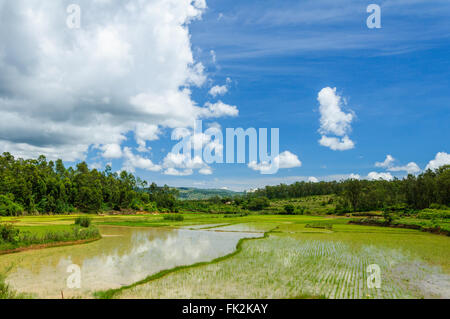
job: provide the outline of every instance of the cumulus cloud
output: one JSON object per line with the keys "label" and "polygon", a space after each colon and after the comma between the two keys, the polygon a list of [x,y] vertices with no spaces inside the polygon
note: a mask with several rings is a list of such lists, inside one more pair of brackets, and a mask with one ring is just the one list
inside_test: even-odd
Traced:
{"label": "cumulus cloud", "polygon": [[70,161],[85,159],[86,153],[91,145],[109,145],[104,147],[103,155],[114,158],[120,154],[112,149],[111,145],[121,145],[126,133],[133,132],[140,152],[145,152],[149,149],[145,142],[157,139],[161,127],[184,127],[199,117],[234,116],[238,114],[237,108],[220,103],[199,107],[191,96],[191,87],[202,86],[206,80],[203,65],[193,59],[189,31],[189,23],[200,18],[206,7],[205,0],[94,1],[78,0],[82,12],[81,29],[70,29],[65,25],[66,1],[15,0],[1,2],[0,11],[0,94],[0,147],[22,157],[34,157],[41,154]]}
{"label": "cumulus cloud", "polygon": [[120,145],[116,144],[107,144],[102,146],[99,148],[103,151],[102,156],[103,158],[108,159],[114,159],[121,158],[122,156],[122,150]]}
{"label": "cumulus cloud", "polygon": [[235,117],[239,115],[239,112],[236,106],[232,106],[224,103],[221,101],[217,101],[219,102],[213,103],[208,102],[205,104],[206,108],[201,109],[200,114],[201,116],[205,118],[218,117],[225,117],[223,116]]}
{"label": "cumulus cloud", "polygon": [[404,166],[397,166],[389,167],[388,170],[389,171],[393,172],[404,171],[408,173],[409,174],[415,174],[421,172],[421,170],[419,166],[414,162],[411,162]]}
{"label": "cumulus cloud", "polygon": [[377,167],[386,168],[391,167],[393,163],[395,160],[391,155],[387,155],[385,160],[382,162],[376,162],[375,165]]}
{"label": "cumulus cloud", "polygon": [[324,134],[332,133],[339,136],[343,136],[348,133],[351,129],[351,123],[353,119],[353,114],[343,112],[341,108],[341,97],[336,94],[336,88],[326,87],[319,92],[318,96],[318,100],[320,104],[319,109],[321,116],[320,122],[321,126],[320,131],[323,135]]}
{"label": "cumulus cloud", "polygon": [[433,170],[440,168],[442,166],[446,165],[450,165],[450,154],[449,154],[445,152],[440,152],[436,154],[435,159],[431,160],[428,164],[427,163],[426,170],[430,169]]}
{"label": "cumulus cloud", "polygon": [[358,174],[351,173],[348,177],[349,179],[353,179],[360,180],[361,178],[362,177]]}
{"label": "cumulus cloud", "polygon": [[367,177],[370,180],[385,180],[389,181],[393,180],[393,176],[389,173],[382,173],[374,172],[370,172]]}
{"label": "cumulus cloud", "polygon": [[404,171],[408,173],[409,174],[415,174],[420,172],[421,170],[419,166],[414,162],[411,162],[406,165],[402,166],[394,166],[394,162],[397,160],[391,155],[387,155],[384,161],[382,162],[377,162],[375,163],[375,167],[385,168],[389,171],[394,172],[399,172]]}
{"label": "cumulus cloud", "polygon": [[333,150],[338,151],[336,150],[341,151],[352,149],[354,148],[354,142],[347,136],[342,137],[344,138],[340,138],[323,136],[322,137],[319,141],[319,144],[323,146],[328,147]]}
{"label": "cumulus cloud", "polygon": [[[354,117],[352,113],[345,113],[342,109],[342,98],[336,94],[336,88],[325,87],[318,93],[319,111],[321,115],[320,122],[320,127],[319,131],[322,136],[318,143],[323,146],[328,147],[333,150],[337,150],[342,151],[354,148],[354,142],[347,136],[351,130],[351,124]],[[327,137],[330,133],[339,137]]]}
{"label": "cumulus cloud", "polygon": [[274,158],[273,163],[264,162],[260,163],[253,161],[248,164],[248,167],[255,171],[259,171],[262,173],[266,172],[270,172],[272,168],[272,165],[274,165],[280,169],[285,169],[289,168],[302,167],[302,162],[298,158],[298,156],[288,151],[284,151]]}
{"label": "cumulus cloud", "polygon": [[201,157],[197,156],[191,156],[191,154],[186,154],[169,152],[166,156],[163,161],[164,173],[165,175],[182,176],[192,175],[194,172],[194,170],[199,170],[199,173],[203,175],[208,175],[212,174],[212,169],[203,161]]}
{"label": "cumulus cloud", "polygon": [[221,85],[223,86],[215,85],[217,86],[213,86],[209,91],[209,94],[214,97],[216,97],[218,95],[225,95],[228,91],[228,87],[225,85]]}
{"label": "cumulus cloud", "polygon": [[149,171],[156,172],[161,171],[161,166],[153,163],[151,160],[142,156],[134,154],[131,149],[132,148],[126,147],[125,147],[123,151],[124,155],[124,162],[122,170],[124,170],[130,172],[135,172],[136,167],[137,168]]}
{"label": "cumulus cloud", "polygon": [[308,181],[313,183],[317,183],[320,181],[315,177],[312,176],[308,178]]}

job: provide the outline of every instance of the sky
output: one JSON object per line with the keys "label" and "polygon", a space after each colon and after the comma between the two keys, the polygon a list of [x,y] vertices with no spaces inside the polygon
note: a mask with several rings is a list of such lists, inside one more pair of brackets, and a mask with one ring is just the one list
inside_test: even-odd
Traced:
{"label": "sky", "polygon": [[[85,160],[91,168],[103,169],[110,164],[115,171],[127,170],[148,181],[163,184],[203,188],[224,188],[241,191],[274,184],[304,181],[338,180],[347,178],[384,179],[400,178],[450,163],[449,131],[450,107],[450,2],[446,0],[301,0],[251,0],[241,1],[219,0],[70,0],[52,1],[24,0],[0,0],[0,152],[9,152],[18,157],[35,158],[42,154],[53,160],[61,157],[68,166]],[[172,148],[181,141],[197,150],[209,149],[227,154],[230,149],[206,132],[225,133],[227,128],[279,129],[279,155],[266,162],[260,156],[253,161],[248,150],[244,163],[209,163],[200,155],[181,153]],[[378,5],[381,13],[374,18],[367,9],[370,4]],[[202,120],[203,134],[193,135],[195,121]],[[368,28],[367,18],[371,21],[380,21],[380,28]],[[274,174],[266,174],[273,163],[279,168]]]}

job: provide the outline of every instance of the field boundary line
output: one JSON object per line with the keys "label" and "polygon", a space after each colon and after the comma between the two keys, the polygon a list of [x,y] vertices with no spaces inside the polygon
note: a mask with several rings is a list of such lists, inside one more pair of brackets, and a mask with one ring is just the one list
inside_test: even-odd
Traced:
{"label": "field boundary line", "polygon": [[96,292],[93,294],[95,298],[100,299],[113,299],[115,295],[125,290],[133,288],[150,282],[164,277],[175,272],[188,269],[214,264],[223,261],[232,257],[236,255],[242,251],[243,244],[247,241],[252,241],[256,240],[267,239],[272,231],[278,228],[278,226],[271,230],[264,233],[264,235],[260,237],[246,238],[241,238],[238,242],[234,251],[228,254],[214,259],[210,261],[200,262],[190,265],[179,266],[158,272],[130,285],[123,286],[119,288]]}

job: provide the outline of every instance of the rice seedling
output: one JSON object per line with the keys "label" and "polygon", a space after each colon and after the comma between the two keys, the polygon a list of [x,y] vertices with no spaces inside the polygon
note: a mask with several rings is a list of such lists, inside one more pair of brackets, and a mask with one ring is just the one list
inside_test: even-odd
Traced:
{"label": "rice seedling", "polygon": [[[402,243],[396,247],[386,247],[380,239],[387,236],[387,241],[394,239],[398,236],[412,237],[408,234],[399,235],[395,233],[388,235],[381,233],[375,234],[382,244],[361,241],[357,232],[354,241],[345,234],[332,240],[334,234],[325,233],[319,234],[299,233],[295,236],[284,233],[271,234],[268,238],[244,243],[242,252],[231,258],[217,263],[195,268],[186,269],[124,291],[115,296],[121,298],[280,298],[294,298],[298,296],[321,296],[334,299],[359,298],[367,299],[382,298],[405,298],[448,297],[448,292],[439,288],[450,284],[450,276],[442,272],[441,268],[428,264],[419,257],[402,248]],[[369,287],[367,281],[370,275],[366,268],[373,263],[381,268],[381,285],[379,289]],[[425,285],[434,276],[438,276],[441,281]]]}

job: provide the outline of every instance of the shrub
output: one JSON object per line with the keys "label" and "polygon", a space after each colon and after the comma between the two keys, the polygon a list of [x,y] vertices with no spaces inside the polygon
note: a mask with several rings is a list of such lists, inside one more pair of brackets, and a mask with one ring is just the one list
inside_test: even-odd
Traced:
{"label": "shrub", "polygon": [[292,204],[288,204],[284,206],[285,213],[288,214],[293,214],[295,210],[295,208]]}
{"label": "shrub", "polygon": [[154,212],[158,210],[155,202],[149,202],[145,204],[143,208],[145,210],[143,211],[150,212]]}
{"label": "shrub", "polygon": [[258,198],[254,198],[250,199],[247,205],[247,208],[254,211],[261,210],[266,207],[270,206],[270,202],[268,198],[264,197],[256,197]]}
{"label": "shrub", "polygon": [[24,208],[19,204],[14,202],[13,199],[13,195],[9,194],[7,195],[0,195],[0,215],[5,216],[16,216],[24,212]]}
{"label": "shrub", "polygon": [[450,219],[450,210],[439,210],[429,209],[425,209],[423,210],[417,214],[417,217],[421,219],[431,219],[435,218],[440,219]]}
{"label": "shrub", "polygon": [[184,219],[183,215],[175,214],[166,214],[168,215],[164,215],[163,219],[165,220],[172,221],[184,221]]}
{"label": "shrub", "polygon": [[75,225],[78,225],[82,227],[88,228],[91,224],[92,221],[90,217],[82,216],[75,219]]}
{"label": "shrub", "polygon": [[15,228],[14,228],[12,224],[0,224],[0,240],[1,240],[8,243],[14,243],[19,241],[19,230]]}

